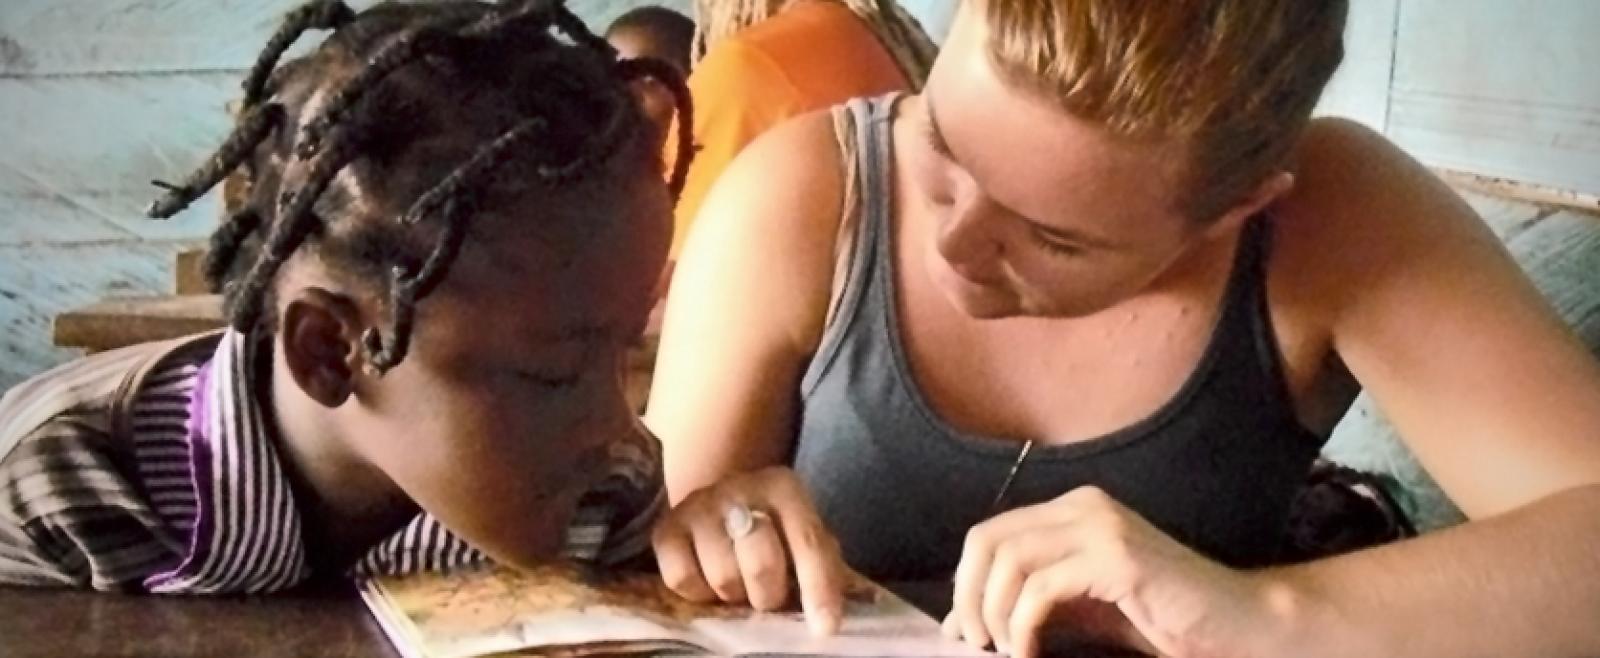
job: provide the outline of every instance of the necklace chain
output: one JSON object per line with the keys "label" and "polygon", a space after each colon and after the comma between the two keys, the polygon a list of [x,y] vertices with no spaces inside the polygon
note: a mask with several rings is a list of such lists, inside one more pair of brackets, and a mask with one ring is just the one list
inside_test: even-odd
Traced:
{"label": "necklace chain", "polygon": [[1034,441],[1030,439],[1024,443],[1001,486],[990,506],[990,516],[998,512],[1005,497],[1013,483],[1017,474],[1031,451]]}

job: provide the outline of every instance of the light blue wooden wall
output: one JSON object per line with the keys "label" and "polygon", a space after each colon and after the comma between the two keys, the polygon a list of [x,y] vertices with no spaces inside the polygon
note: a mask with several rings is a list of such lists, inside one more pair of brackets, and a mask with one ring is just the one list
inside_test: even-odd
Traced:
{"label": "light blue wooden wall", "polygon": [[1352,118],[1380,132],[1386,131],[1389,93],[1393,67],[1395,23],[1399,0],[1351,0],[1345,33],[1346,57],[1326,89],[1317,110],[1318,114]]}
{"label": "light blue wooden wall", "polygon": [[944,36],[948,30],[953,15],[959,3],[958,0],[901,0],[900,4],[916,17],[925,29],[936,42],[942,43]]}
{"label": "light blue wooden wall", "polygon": [[[215,221],[216,207],[209,199],[167,223],[142,220],[139,211],[152,195],[151,178],[180,176],[209,151],[229,127],[222,108],[236,93],[237,80],[283,12],[299,0],[0,0],[0,389],[72,355],[49,347],[49,319],[62,310],[114,294],[160,293],[170,287],[172,255],[203,237]],[[1352,0],[1346,62],[1327,91],[1320,112],[1355,117],[1385,133],[1429,164],[1594,193],[1600,192],[1600,55],[1600,0]],[[667,4],[687,13],[691,0],[573,0],[572,5],[597,27],[637,4]],[[957,0],[902,0],[936,37],[941,39]]]}
{"label": "light blue wooden wall", "polygon": [[[180,177],[209,152],[230,127],[222,107],[237,94],[237,82],[285,11],[300,4],[300,0],[0,0],[0,390],[74,354],[50,346],[50,321],[59,312],[113,295],[157,294],[171,291],[173,255],[203,239],[215,222],[217,207],[210,197],[166,223],[144,220],[139,210],[153,197],[150,179]],[[572,0],[570,5],[599,29],[625,10],[643,4],[662,4],[691,14],[691,0]],[[906,5],[941,33],[954,0],[908,0]],[[376,0],[350,0],[355,8],[370,6]]]}
{"label": "light blue wooden wall", "polygon": [[1381,131],[1419,159],[1432,166],[1600,196],[1600,66],[1600,2],[1593,0],[1351,0],[1351,17],[1346,37],[1347,61],[1323,98],[1323,112],[1353,117]]}
{"label": "light blue wooden wall", "polygon": [[[111,296],[169,292],[173,255],[204,238],[214,223],[218,208],[210,198],[166,223],[144,220],[139,210],[153,197],[150,179],[180,177],[203,158],[230,128],[223,106],[237,94],[237,82],[285,11],[297,6],[300,0],[0,0],[0,390],[73,355],[50,346],[50,319],[60,311]],[[575,0],[571,5],[598,27],[636,4],[666,4],[688,12],[689,0]],[[352,6],[370,6],[374,0],[355,0]]]}

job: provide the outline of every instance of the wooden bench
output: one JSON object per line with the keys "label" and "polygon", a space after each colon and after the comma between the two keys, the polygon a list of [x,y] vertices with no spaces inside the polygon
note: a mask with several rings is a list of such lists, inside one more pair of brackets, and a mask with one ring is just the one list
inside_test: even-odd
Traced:
{"label": "wooden bench", "polygon": [[[224,326],[220,296],[211,294],[113,298],[62,313],[54,319],[53,344],[62,347],[84,349],[88,354],[140,343],[174,338],[212,330]],[[655,313],[640,345],[629,353],[627,395],[635,409],[642,412],[647,397],[660,336],[660,313]]]}
{"label": "wooden bench", "polygon": [[220,296],[207,294],[122,298],[109,299],[62,313],[55,318],[53,329],[53,342],[59,347],[80,348],[92,353],[140,343],[168,339],[207,331],[224,326]]}

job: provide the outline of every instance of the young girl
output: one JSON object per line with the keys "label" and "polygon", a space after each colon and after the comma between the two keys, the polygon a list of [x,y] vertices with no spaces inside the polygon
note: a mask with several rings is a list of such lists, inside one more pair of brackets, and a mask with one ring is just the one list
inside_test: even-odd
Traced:
{"label": "young girl", "polygon": [[[245,82],[240,125],[207,164],[151,207],[152,216],[168,217],[236,170],[243,177],[242,206],[213,236],[207,273],[224,292],[230,327],[226,331],[96,355],[56,369],[14,389],[0,403],[0,583],[173,593],[270,592],[323,574],[408,572],[493,560],[520,567],[565,554],[610,565],[643,554],[656,527],[663,560],[693,560],[693,546],[675,542],[672,517],[656,525],[662,506],[657,444],[631,414],[619,383],[625,352],[642,331],[670,235],[670,195],[663,179],[656,141],[628,90],[629,80],[648,74],[681,89],[681,77],[655,64],[621,61],[558,2],[383,4],[357,15],[338,2],[318,1],[291,14]],[[839,561],[821,544],[797,545],[798,569],[835,592]],[[276,58],[306,29],[334,30],[314,54],[274,69]],[[784,531],[821,534],[814,520],[773,510]],[[753,492],[726,501],[735,512],[770,506]],[[781,545],[762,559],[785,560]],[[682,187],[682,160],[671,187]]]}

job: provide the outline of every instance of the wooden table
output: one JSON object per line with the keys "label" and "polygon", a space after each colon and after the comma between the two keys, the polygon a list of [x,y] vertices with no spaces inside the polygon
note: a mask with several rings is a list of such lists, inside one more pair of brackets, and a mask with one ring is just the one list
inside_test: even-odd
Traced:
{"label": "wooden table", "polygon": [[73,591],[0,588],[0,657],[84,656],[217,657],[246,656],[327,656],[337,658],[389,658],[398,656],[350,586],[331,586],[320,591],[304,591],[270,597],[242,598],[136,596]]}
{"label": "wooden table", "polygon": [[[351,586],[341,584],[265,597],[177,597],[122,595],[75,591],[0,588],[0,658],[120,656],[145,656],[166,658],[256,656],[323,656],[335,658],[394,658],[398,656]],[[889,588],[935,617],[942,617],[949,595],[949,583],[893,583]],[[1120,658],[1129,654],[1076,647],[1060,647],[1050,653],[1065,658]]]}

